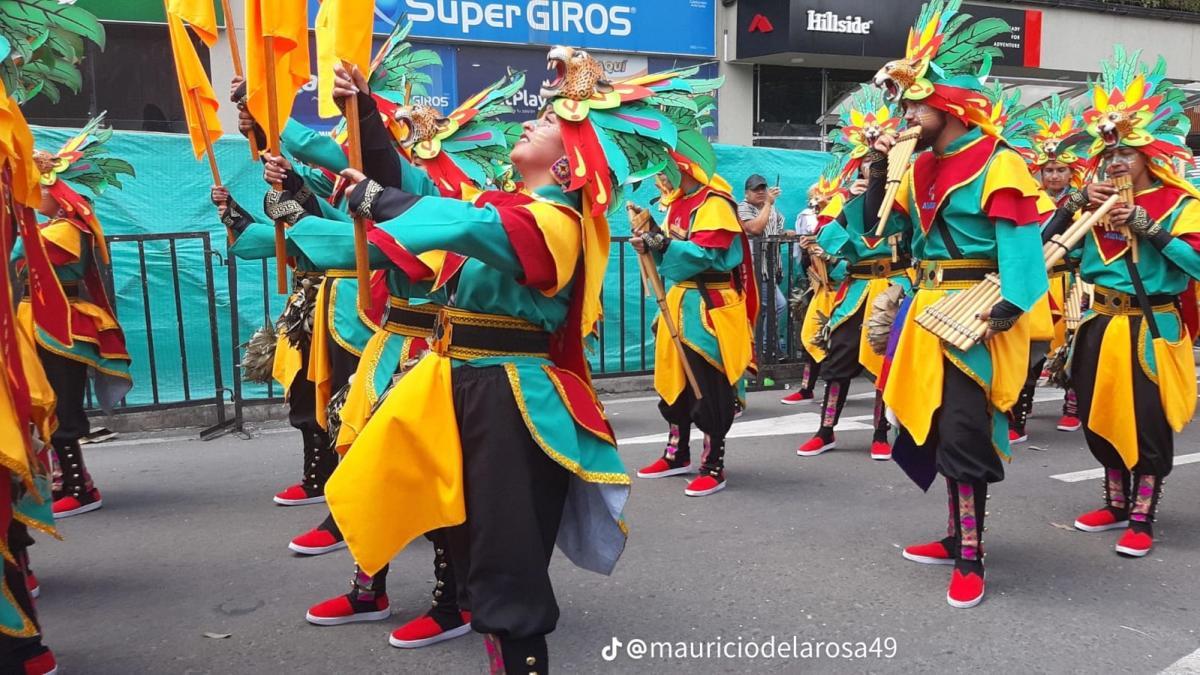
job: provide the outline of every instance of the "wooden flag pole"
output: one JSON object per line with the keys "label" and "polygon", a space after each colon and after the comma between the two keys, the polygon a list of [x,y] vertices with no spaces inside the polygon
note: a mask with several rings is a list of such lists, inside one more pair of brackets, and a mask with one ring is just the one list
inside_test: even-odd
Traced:
{"label": "wooden flag pole", "polygon": [[[231,7],[229,0],[221,0],[221,5],[226,25],[226,34],[229,44],[234,71],[237,77],[244,78],[244,72]],[[260,152],[255,135],[252,130],[248,135],[249,143],[253,161],[258,161],[260,157]]]}
{"label": "wooden flag pole", "polygon": [[[274,36],[264,36],[264,42],[267,89],[268,115],[267,125],[269,150],[272,156],[281,156],[278,122],[278,97],[274,53]],[[277,271],[277,292],[284,295],[289,292],[287,280],[287,257],[285,235],[285,221],[275,220],[275,247]],[[274,189],[282,191],[282,184],[275,184]]]}
{"label": "wooden flag pole", "polygon": [[223,184],[216,161],[214,149],[210,137],[209,130],[199,95],[195,89],[191,89],[190,94],[193,106],[198,112],[198,121],[204,141],[206,153],[215,185],[219,186],[223,186]]}
{"label": "wooden flag pole", "polygon": [[[365,226],[364,222],[357,214],[353,214],[354,236],[354,248],[358,286],[358,301],[360,309],[368,312],[371,304],[370,295],[370,268]],[[348,144],[348,159],[350,168],[360,172],[363,167],[359,110],[357,93],[346,100],[344,113],[347,122]],[[343,60],[342,65],[352,77],[354,65]]]}

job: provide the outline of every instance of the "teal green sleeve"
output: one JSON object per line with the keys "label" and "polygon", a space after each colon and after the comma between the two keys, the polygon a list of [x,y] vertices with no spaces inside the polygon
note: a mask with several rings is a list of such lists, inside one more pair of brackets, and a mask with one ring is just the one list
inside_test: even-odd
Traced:
{"label": "teal green sleeve", "polygon": [[24,243],[22,237],[17,237],[13,244],[12,252],[10,258],[10,262],[14,262],[24,258]]}
{"label": "teal green sleeve", "polygon": [[1002,298],[1024,311],[1028,311],[1050,289],[1044,263],[1040,229],[1034,226],[1017,226],[1011,221],[1004,219],[996,219],[995,226],[998,267],[1000,273]]}
{"label": "teal green sleeve", "polygon": [[333,192],[334,184],[322,171],[302,163],[294,163],[292,170],[305,183],[314,194],[321,198],[328,198]]}
{"label": "teal green sleeve", "polygon": [[[288,247],[290,251],[297,251],[310,261],[313,267],[320,270],[336,270],[355,269],[356,265],[354,246],[354,228],[349,222],[312,217],[304,217],[287,230]],[[382,251],[368,243],[369,260],[371,269],[381,269],[388,266],[389,261]]]}
{"label": "teal green sleeve", "polygon": [[736,268],[743,261],[743,254],[739,239],[735,238],[727,249],[702,247],[691,241],[676,240],[671,242],[662,256],[659,270],[665,278],[673,282],[682,282],[706,271],[727,272]]}
{"label": "teal green sleeve", "polygon": [[334,173],[339,173],[348,167],[348,161],[339,144],[329,135],[317,132],[290,118],[281,133],[281,142],[284,150],[302,163],[323,167]]}
{"label": "teal green sleeve", "polygon": [[476,259],[507,274],[518,276],[523,275],[523,268],[507,236],[500,211],[492,205],[481,207],[456,199],[427,196],[419,199],[400,216],[376,225],[412,253],[417,254],[433,250],[446,250]]}
{"label": "teal green sleeve", "polygon": [[320,217],[325,219],[338,221],[346,223],[352,222],[352,216],[346,211],[332,205],[327,201],[319,198],[317,202],[321,211]]}
{"label": "teal green sleeve", "polygon": [[236,257],[247,260],[258,260],[272,258],[275,254],[275,229],[273,225],[261,222],[256,220],[245,228],[230,245],[229,252]]}
{"label": "teal green sleeve", "polygon": [[412,194],[423,196],[441,197],[441,193],[433,182],[425,172],[406,161],[401,161],[402,189]]}
{"label": "teal green sleeve", "polygon": [[825,251],[832,256],[839,256],[843,254],[843,249],[850,241],[850,235],[847,231],[837,220],[828,223],[819,230],[816,240],[818,245]]}
{"label": "teal green sleeve", "polygon": [[[1173,238],[1161,251],[1164,257],[1193,279],[1200,279],[1200,252],[1181,239]],[[1142,246],[1147,245],[1143,241]]]}

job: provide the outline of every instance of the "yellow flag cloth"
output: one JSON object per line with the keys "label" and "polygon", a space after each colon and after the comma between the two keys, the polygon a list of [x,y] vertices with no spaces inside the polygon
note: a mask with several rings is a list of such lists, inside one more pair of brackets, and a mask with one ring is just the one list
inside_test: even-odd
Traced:
{"label": "yellow flag cloth", "polygon": [[272,365],[272,377],[283,387],[285,399],[289,394],[290,388],[295,378],[303,366],[303,354],[287,337],[285,332],[281,331],[277,337],[275,353]]}
{"label": "yellow flag cloth", "polygon": [[34,140],[30,129],[16,100],[8,96],[2,81],[0,84],[0,164],[7,163],[12,169],[12,187],[13,195],[17,202],[33,208],[40,204],[41,197],[40,186],[40,174],[33,162]]}
{"label": "yellow flag cloth", "polygon": [[369,421],[326,485],[326,497],[332,514],[356,562],[368,574],[374,575],[411,541],[427,531],[464,523],[466,516],[462,476],[462,452],[451,387],[452,368],[450,359],[431,352],[400,380]]}
{"label": "yellow flag cloth", "polygon": [[203,42],[210,48],[216,44],[218,38],[217,23],[214,0],[166,0],[167,14],[175,16],[190,25]]}
{"label": "yellow flag cloth", "polygon": [[[210,81],[188,36],[187,31],[180,17],[174,14],[168,14],[167,20],[182,102],[195,157],[200,158],[205,152],[207,143],[214,143],[222,136],[222,130],[217,113],[219,104]],[[207,128],[208,138],[206,143],[201,118]],[[198,31],[202,38],[204,33]]]}
{"label": "yellow flag cloth", "polygon": [[1161,337],[1152,340],[1160,397],[1167,421],[1176,433],[1180,432],[1193,417],[1197,403],[1197,382],[1195,374],[1195,359],[1192,342],[1184,328],[1182,338],[1176,342],[1170,342]]}
{"label": "yellow flag cloth", "polygon": [[356,65],[362,73],[368,74],[370,70],[372,33],[374,17],[374,0],[323,0],[317,14],[315,26],[318,60],[318,86],[319,116],[326,118],[339,116],[341,112],[333,100],[332,95],[334,68],[343,61]]}
{"label": "yellow flag cloth", "polygon": [[[266,130],[270,131],[267,81],[268,63],[273,63],[277,93],[277,116],[273,125],[276,132],[282,130],[290,114],[297,91],[311,80],[307,4],[306,0],[246,0],[245,7],[247,65],[246,69],[248,102],[251,114]],[[272,51],[267,50],[267,38],[273,38]]]}

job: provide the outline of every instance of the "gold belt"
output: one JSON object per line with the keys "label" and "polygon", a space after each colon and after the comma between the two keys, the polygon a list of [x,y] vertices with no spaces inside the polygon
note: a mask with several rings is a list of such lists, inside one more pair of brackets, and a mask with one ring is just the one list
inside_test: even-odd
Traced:
{"label": "gold belt", "polygon": [[[1143,314],[1135,295],[1129,294],[1112,289],[1096,286],[1094,292],[1091,308],[1100,314],[1111,316],[1130,316]],[[1175,310],[1174,302],[1167,297],[1153,295],[1148,297],[1153,312],[1170,312]]]}
{"label": "gold belt", "polygon": [[961,260],[925,260],[920,262],[918,281],[920,288],[928,290],[949,290],[970,288],[984,279],[987,275],[998,271],[997,263],[991,260],[963,259]]}
{"label": "gold belt", "polygon": [[326,270],[323,275],[327,277],[336,279],[345,278],[353,278],[357,277],[357,270]]}
{"label": "gold belt", "polygon": [[[722,281],[720,282],[706,282],[704,285],[705,289],[712,290],[725,290],[734,288],[732,282],[728,281]],[[691,280],[687,280],[676,283],[675,286],[687,289],[699,289],[699,283]]]}
{"label": "gold belt", "polygon": [[889,259],[878,259],[856,263],[848,268],[850,276],[855,279],[887,278],[904,274],[911,266],[911,261],[907,258],[902,258],[894,263]]}
{"label": "gold belt", "polygon": [[515,317],[471,312],[455,308],[442,307],[432,335],[431,348],[437,353],[451,358],[464,359],[511,356],[529,356],[549,358],[550,333],[535,324]]}

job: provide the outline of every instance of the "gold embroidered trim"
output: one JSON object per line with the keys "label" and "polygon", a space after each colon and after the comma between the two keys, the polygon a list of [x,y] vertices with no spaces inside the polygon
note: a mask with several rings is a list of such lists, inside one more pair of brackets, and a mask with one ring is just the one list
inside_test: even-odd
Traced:
{"label": "gold embroidered trim", "polygon": [[[578,422],[580,418],[576,413],[570,402],[570,400],[557,375],[552,372],[551,366],[543,364],[542,367],[546,374],[557,391],[564,404],[573,418]],[[594,430],[580,424],[585,430],[612,445],[616,447],[616,440],[609,434]],[[598,407],[603,411],[603,408],[593,395],[593,401],[597,403]]]}

